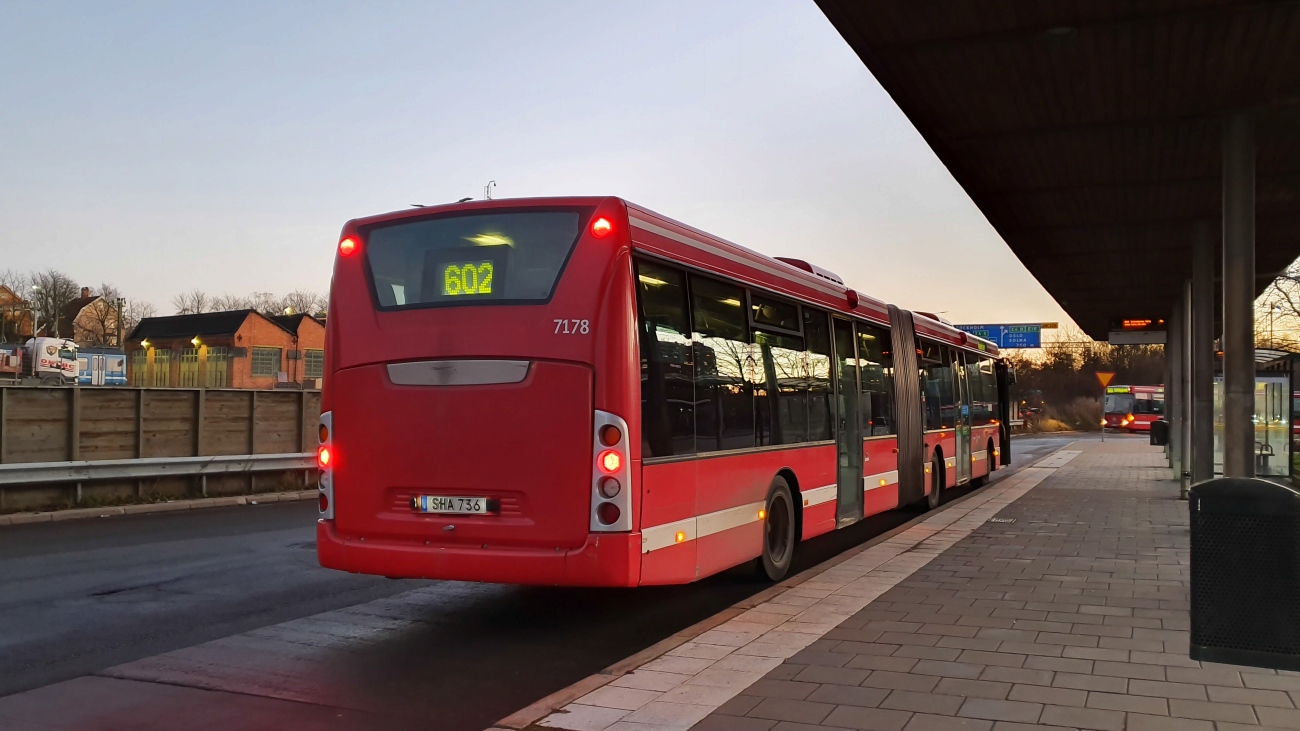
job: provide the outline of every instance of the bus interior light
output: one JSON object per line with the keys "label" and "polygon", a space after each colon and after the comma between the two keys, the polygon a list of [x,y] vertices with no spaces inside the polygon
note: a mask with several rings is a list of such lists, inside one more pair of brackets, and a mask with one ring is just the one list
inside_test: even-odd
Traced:
{"label": "bus interior light", "polygon": [[346,237],[339,242],[338,251],[341,256],[351,256],[358,248],[358,243],[353,237]]}
{"label": "bus interior light", "polygon": [[599,437],[601,444],[607,447],[612,447],[618,444],[622,437],[621,430],[616,426],[612,424],[608,424],[600,428]]}
{"label": "bus interior light", "polygon": [[593,222],[591,226],[591,232],[594,237],[599,238],[605,238],[611,233],[613,228],[611,223],[606,217],[598,217]]}
{"label": "bus interior light", "polygon": [[622,458],[620,454],[613,450],[606,450],[599,455],[598,463],[602,470],[610,474],[616,473],[622,468]]}

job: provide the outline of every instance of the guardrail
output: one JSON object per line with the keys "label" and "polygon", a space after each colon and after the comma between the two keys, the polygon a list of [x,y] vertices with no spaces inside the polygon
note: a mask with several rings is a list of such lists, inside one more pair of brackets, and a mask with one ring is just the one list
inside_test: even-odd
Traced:
{"label": "guardrail", "polygon": [[316,468],[314,453],[287,453],[281,454],[237,455],[127,459],[123,460],[96,460],[6,464],[0,465],[0,486],[9,486],[89,482],[103,480],[130,480],[167,477],[197,477],[279,471],[310,471]]}

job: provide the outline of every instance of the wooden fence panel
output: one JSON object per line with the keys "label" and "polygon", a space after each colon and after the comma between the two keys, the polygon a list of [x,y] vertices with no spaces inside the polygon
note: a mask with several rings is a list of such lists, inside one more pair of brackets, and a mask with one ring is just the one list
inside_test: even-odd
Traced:
{"label": "wooden fence panel", "polygon": [[6,398],[4,436],[5,442],[4,452],[7,463],[15,463],[66,461],[71,458],[69,437],[71,389],[39,388],[10,388]]}
{"label": "wooden fence panel", "polygon": [[136,416],[137,396],[133,390],[119,389],[82,389],[81,400],[80,460],[121,459],[135,458],[137,451]]}
{"label": "wooden fence panel", "polygon": [[208,390],[206,394],[206,400],[204,417],[204,436],[202,448],[202,455],[224,455],[248,453],[250,422],[249,418],[252,393],[245,391],[221,390]]}
{"label": "wooden fence panel", "polygon": [[145,391],[144,406],[144,457],[165,457],[194,456],[196,406],[193,391],[174,389],[155,389]]}
{"label": "wooden fence panel", "polygon": [[254,417],[256,433],[254,454],[291,453],[300,451],[299,412],[299,397],[297,393],[285,391],[270,391],[259,393]]}

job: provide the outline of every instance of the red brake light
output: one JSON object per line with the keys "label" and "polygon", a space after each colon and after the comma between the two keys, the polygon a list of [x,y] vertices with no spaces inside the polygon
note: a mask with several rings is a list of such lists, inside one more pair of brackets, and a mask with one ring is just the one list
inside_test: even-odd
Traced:
{"label": "red brake light", "polygon": [[597,238],[603,238],[609,235],[612,231],[612,225],[610,221],[602,216],[593,221],[591,228],[592,235]]}
{"label": "red brake light", "polygon": [[339,254],[342,256],[349,256],[355,252],[359,247],[357,241],[351,237],[347,237],[340,241],[338,248]]}
{"label": "red brake light", "polygon": [[327,468],[332,460],[332,455],[330,449],[325,446],[321,446],[318,450],[318,464],[322,469]]}
{"label": "red brake light", "polygon": [[599,455],[598,460],[599,467],[604,471],[611,474],[618,472],[621,468],[621,455],[617,452],[613,450],[606,450]]}
{"label": "red brake light", "polygon": [[326,494],[322,492],[319,495],[318,502],[319,508],[319,512],[324,513],[328,512],[329,506],[329,500]]}

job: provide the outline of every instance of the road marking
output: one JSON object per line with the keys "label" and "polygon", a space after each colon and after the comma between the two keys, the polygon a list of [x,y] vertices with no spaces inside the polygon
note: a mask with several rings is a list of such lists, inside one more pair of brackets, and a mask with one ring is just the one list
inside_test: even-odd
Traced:
{"label": "road marking", "polygon": [[[535,721],[538,726],[569,731],[685,731],[790,657],[801,651],[979,527],[1077,455],[1077,451],[1067,455],[1059,452],[975,493],[903,531],[799,583],[783,586],[766,600],[622,675],[603,675],[607,682]],[[498,727],[519,728],[524,726],[502,722]]]}

